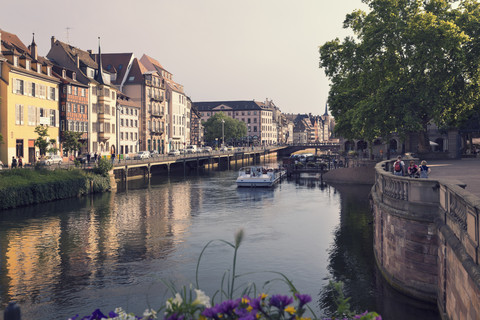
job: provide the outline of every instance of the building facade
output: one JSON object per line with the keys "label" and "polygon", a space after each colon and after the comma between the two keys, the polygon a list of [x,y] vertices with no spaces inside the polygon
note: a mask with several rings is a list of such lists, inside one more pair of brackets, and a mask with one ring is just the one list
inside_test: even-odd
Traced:
{"label": "building facade", "polygon": [[19,38],[15,35],[4,31],[0,31],[1,48],[0,52],[0,132],[3,138],[3,142],[0,146],[0,160],[5,164],[10,164],[12,157],[22,157],[24,164],[33,164],[40,155],[34,143],[38,136],[34,129],[39,125],[48,126],[49,139],[55,139],[58,143],[54,146],[58,148],[59,134],[59,87],[60,81],[53,75],[51,62],[42,57],[38,56],[37,46],[33,38],[31,45],[27,48]]}
{"label": "building facade", "polygon": [[88,144],[86,148],[87,152],[103,155],[108,155],[113,153],[117,153],[116,136],[116,103],[118,90],[111,82],[111,73],[103,69],[100,46],[98,55],[93,54],[91,50],[85,51],[60,41],[52,37],[50,50],[46,56],[57,66],[69,69],[75,72],[77,81],[88,86]]}

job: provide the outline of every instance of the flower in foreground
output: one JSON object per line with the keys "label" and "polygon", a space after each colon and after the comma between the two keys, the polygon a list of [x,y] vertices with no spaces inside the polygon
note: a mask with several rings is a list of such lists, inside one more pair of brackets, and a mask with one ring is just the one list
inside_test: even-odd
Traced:
{"label": "flower in foreground", "polygon": [[192,305],[202,305],[208,308],[212,305],[210,303],[210,299],[202,290],[196,289],[195,288],[196,298],[192,303]]}

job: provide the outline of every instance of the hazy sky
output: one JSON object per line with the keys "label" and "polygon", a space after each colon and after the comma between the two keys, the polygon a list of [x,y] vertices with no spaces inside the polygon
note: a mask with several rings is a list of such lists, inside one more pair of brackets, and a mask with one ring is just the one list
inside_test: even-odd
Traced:
{"label": "hazy sky", "polygon": [[360,0],[132,0],[49,0],[41,2],[34,0],[2,1],[0,9],[0,29],[16,34],[27,45],[31,42],[33,31],[40,55],[45,56],[50,48],[51,35],[83,50],[93,49],[97,53],[97,36],[101,37],[102,53],[133,52],[138,59],[144,53],[156,59],[174,76],[174,80],[184,86],[186,94],[194,101],[229,100],[252,100],[263,101],[268,97],[284,112],[323,114],[330,84],[319,66],[318,46],[337,37],[342,38],[349,34],[342,26],[345,15],[356,9],[366,7]]}

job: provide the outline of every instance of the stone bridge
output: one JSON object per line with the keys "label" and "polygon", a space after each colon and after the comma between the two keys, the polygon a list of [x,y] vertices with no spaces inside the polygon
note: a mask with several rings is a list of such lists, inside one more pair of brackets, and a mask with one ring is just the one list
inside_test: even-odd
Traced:
{"label": "stone bridge", "polygon": [[395,176],[391,172],[392,162],[385,161],[378,164],[375,169],[375,183],[371,193],[374,219],[374,249],[376,261],[385,278],[397,289],[422,300],[436,302],[443,319],[480,319],[480,281],[479,250],[480,240],[479,227],[480,199],[463,189],[460,182],[448,180],[419,179]]}

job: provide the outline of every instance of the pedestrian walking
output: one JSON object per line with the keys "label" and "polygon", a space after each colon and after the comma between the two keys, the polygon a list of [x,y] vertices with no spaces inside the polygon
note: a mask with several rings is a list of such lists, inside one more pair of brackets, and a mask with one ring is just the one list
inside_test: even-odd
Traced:
{"label": "pedestrian walking", "polygon": [[17,166],[17,161],[15,157],[16,156],[12,156],[12,162],[11,166],[12,168],[16,168]]}
{"label": "pedestrian walking", "polygon": [[89,165],[91,158],[91,157],[90,153],[87,153],[86,158],[87,158],[87,162]]}
{"label": "pedestrian walking", "polygon": [[401,156],[398,156],[396,161],[394,163],[394,175],[399,176],[403,176],[404,174],[404,167],[405,165],[403,161]]}
{"label": "pedestrian walking", "polygon": [[18,160],[18,166],[19,168],[23,168],[23,160],[21,156],[20,156]]}
{"label": "pedestrian walking", "polygon": [[94,161],[96,164],[97,160],[98,155],[96,151],[94,154]]}
{"label": "pedestrian walking", "polygon": [[420,178],[428,178],[428,174],[429,174],[431,170],[427,165],[427,163],[424,159],[421,163],[420,170]]}

